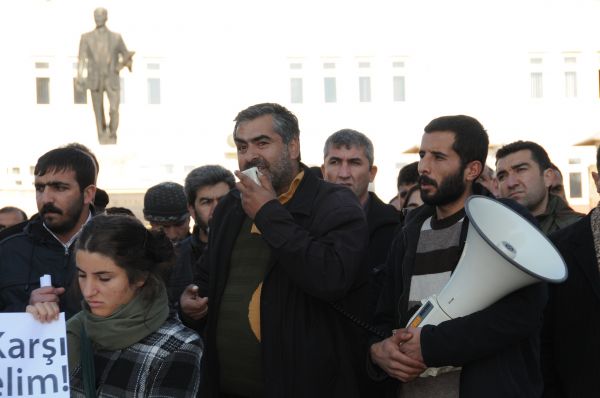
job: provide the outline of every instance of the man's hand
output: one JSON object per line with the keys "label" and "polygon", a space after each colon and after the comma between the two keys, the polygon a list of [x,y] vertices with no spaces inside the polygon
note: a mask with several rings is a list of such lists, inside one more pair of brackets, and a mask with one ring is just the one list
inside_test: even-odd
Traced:
{"label": "man's hand", "polygon": [[405,329],[407,333],[412,334],[412,338],[409,340],[404,342],[400,347],[400,351],[412,358],[424,364],[424,360],[422,356],[420,341],[421,328],[416,328],[410,327]]}
{"label": "man's hand", "polygon": [[65,288],[61,287],[55,288],[51,286],[43,287],[33,290],[30,296],[29,303],[30,305],[34,305],[38,303],[53,302],[58,303],[60,300],[59,296],[65,292]]}
{"label": "man's hand", "polygon": [[208,310],[208,297],[198,297],[198,286],[192,285],[188,285],[182,294],[180,298],[180,305],[182,313],[193,320],[200,320],[207,314]]}
{"label": "man's hand", "polygon": [[406,332],[406,329],[400,329],[392,336],[380,342],[373,344],[370,348],[370,354],[372,361],[385,371],[389,375],[402,381],[407,382],[412,380],[419,376],[426,368],[425,364],[421,361],[412,358],[401,351],[399,348],[413,337],[411,333]]}
{"label": "man's hand", "polygon": [[55,302],[46,302],[42,303],[37,303],[34,305],[28,305],[26,308],[26,312],[30,313],[37,320],[42,323],[47,323],[59,319],[60,310],[58,304]]}
{"label": "man's hand", "polygon": [[276,198],[277,196],[269,178],[269,177],[263,174],[259,174],[259,178],[261,185],[257,184],[248,176],[239,171],[235,171],[235,175],[241,180],[235,185],[241,193],[241,200],[244,211],[253,221],[256,214],[264,204]]}

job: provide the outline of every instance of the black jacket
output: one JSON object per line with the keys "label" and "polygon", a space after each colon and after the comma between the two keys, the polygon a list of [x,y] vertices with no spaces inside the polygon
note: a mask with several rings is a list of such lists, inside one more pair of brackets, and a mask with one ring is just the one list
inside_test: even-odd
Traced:
{"label": "black jacket", "polygon": [[[546,284],[536,283],[512,293],[485,309],[467,316],[444,322],[436,326],[428,325],[423,327],[421,334],[421,350],[425,362],[429,367],[461,366],[460,385],[461,398],[478,397],[539,397],[543,388],[539,363],[539,333],[542,322],[542,312],[547,299]],[[394,242],[386,265],[387,283],[382,292],[375,317],[375,326],[390,333],[392,329],[405,327],[410,317],[408,306],[409,289],[420,230],[423,223],[435,210],[432,206],[424,205],[413,211],[401,233]],[[511,200],[500,200],[525,216],[535,224],[533,217],[521,206]],[[469,222],[465,219],[461,236],[461,250],[465,240]],[[371,371],[382,375],[383,371],[373,365]]]}
{"label": "black jacket", "polygon": [[[261,342],[265,397],[358,397],[356,373],[351,357],[356,346],[354,326],[328,303],[335,302],[350,312],[355,311],[365,298],[353,294],[353,289],[368,277],[362,261],[367,240],[367,226],[361,206],[351,190],[319,180],[305,168],[305,174],[292,199],[284,205],[275,200],[266,203],[256,215],[255,223],[272,252],[270,265],[263,282],[260,305],[261,317]],[[215,335],[220,303],[227,279],[232,249],[245,217],[237,190],[232,190],[217,206],[212,220],[208,247],[201,261],[200,295],[209,297],[209,310],[206,328],[203,385],[204,398],[218,395],[219,369]]]}
{"label": "black jacket", "polygon": [[22,232],[11,235],[0,242],[0,312],[23,312],[28,303],[31,292],[40,287],[39,278],[45,274],[50,274],[52,278],[52,284],[56,287],[65,287],[66,291],[61,297],[60,305],[61,311],[65,311],[67,319],[81,309],[80,303],[82,298],[78,288],[74,289],[77,284],[75,268],[75,257],[73,251],[74,242],[68,250],[56,240],[44,227],[40,218],[35,218],[29,222]]}
{"label": "black jacket", "polygon": [[184,290],[188,285],[193,283],[197,276],[198,263],[206,245],[199,238],[198,228],[196,225],[192,234],[180,242],[175,247],[176,257],[176,261],[168,280],[168,287],[169,300],[172,306],[177,306],[181,295]]}
{"label": "black jacket", "polygon": [[395,233],[401,221],[400,214],[393,206],[383,203],[374,193],[369,192],[369,200],[366,214],[369,231],[369,244],[367,250],[366,260],[371,270],[371,275],[367,306],[367,312],[371,317],[376,307],[380,291],[383,285],[382,274],[382,269],[385,265],[385,261],[387,257],[389,249],[395,236]]}
{"label": "black jacket", "polygon": [[563,257],[568,267],[568,278],[564,283],[549,286],[549,299],[545,314],[544,327],[542,335],[542,363],[545,385],[544,397],[592,397],[600,395],[600,280],[597,255],[595,250],[591,225],[591,216],[588,215],[579,221],[553,234],[551,238]]}

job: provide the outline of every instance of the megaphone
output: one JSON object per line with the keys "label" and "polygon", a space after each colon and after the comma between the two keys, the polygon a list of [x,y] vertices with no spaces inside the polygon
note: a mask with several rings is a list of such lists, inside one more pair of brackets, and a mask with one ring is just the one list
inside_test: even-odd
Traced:
{"label": "megaphone", "polygon": [[421,327],[425,325],[436,325],[444,321],[468,315],[486,308],[511,292],[539,281],[558,283],[567,279],[567,269],[563,259],[557,250],[544,234],[518,213],[502,203],[484,196],[474,195],[466,200],[465,209],[469,224],[466,241],[459,261],[450,279],[439,294],[428,297],[407,324],[411,327]]}

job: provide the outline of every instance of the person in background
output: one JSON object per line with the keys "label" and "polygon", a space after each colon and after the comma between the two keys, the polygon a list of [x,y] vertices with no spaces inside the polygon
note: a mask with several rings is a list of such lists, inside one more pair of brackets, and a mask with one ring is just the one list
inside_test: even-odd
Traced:
{"label": "person in background", "polygon": [[409,212],[419,207],[424,204],[424,203],[421,197],[420,189],[419,185],[414,185],[416,186],[411,187],[407,193],[404,204],[404,207],[400,210],[405,220]]}
{"label": "person in background", "polygon": [[173,244],[175,248],[177,260],[171,269],[167,284],[170,303],[175,306],[183,290],[193,281],[190,262],[180,260],[182,254],[186,259],[190,256],[188,240],[191,236],[189,229],[190,217],[184,187],[176,182],[163,182],[149,188],[144,197],[144,207],[143,211],[144,217],[150,224],[152,229],[163,231]]}
{"label": "person in background", "polygon": [[[212,219],[213,213],[218,203],[229,191],[235,187],[235,178],[230,171],[218,165],[207,165],[193,169],[185,178],[184,189],[189,213],[193,216],[195,224],[192,235],[180,244],[176,269],[176,275],[173,275],[173,283],[183,288],[187,292],[183,296],[183,300],[194,299],[197,295],[197,287],[192,282],[198,278],[198,264],[208,243],[209,225]],[[191,321],[184,316],[184,321]],[[176,297],[181,298],[181,294]]]}
{"label": "person in background", "polygon": [[567,203],[569,203],[567,199],[563,180],[563,176],[559,168],[552,162],[550,166],[553,172],[553,174],[550,179],[550,187],[549,189],[550,193],[560,197]]}
{"label": "person in background", "polygon": [[2,230],[27,221],[27,216],[25,212],[19,208],[10,206],[5,206],[7,207],[0,208],[0,231]]}
{"label": "person in background", "polygon": [[375,309],[382,282],[378,280],[381,268],[384,263],[396,229],[400,223],[400,214],[392,205],[384,204],[374,192],[369,192],[369,186],[375,179],[377,172],[377,167],[374,163],[374,148],[372,142],[366,135],[351,129],[344,129],[336,132],[327,138],[324,147],[324,161],[321,167],[324,180],[336,184],[347,187],[356,195],[364,210],[369,228],[369,238],[367,251],[365,259],[366,265],[371,270],[371,285],[368,301],[365,309],[370,319]]}
{"label": "person in background", "polygon": [[[576,397],[595,397],[600,391],[600,367],[597,362],[600,356],[600,207],[597,205],[582,219],[552,234],[550,238],[564,259],[568,270],[568,279],[560,284],[551,284],[549,288],[549,299],[544,316],[544,326],[542,332],[541,361],[545,384],[543,398]],[[600,177],[597,171],[591,173],[598,193],[600,193]],[[600,171],[600,148],[597,148],[596,169]]]}
{"label": "person in background", "polygon": [[[324,145],[324,159],[321,167],[323,175],[325,181],[347,187],[356,195],[365,213],[369,230],[369,237],[364,266],[369,270],[369,277],[368,282],[364,287],[367,291],[367,299],[361,312],[354,315],[363,320],[370,322],[375,311],[379,294],[384,282],[381,278],[383,274],[382,269],[390,246],[395,236],[395,231],[400,223],[400,214],[392,205],[386,204],[373,192],[369,192],[369,186],[375,179],[377,172],[377,167],[374,163],[374,148],[372,142],[366,135],[351,129],[342,129],[328,137]],[[368,397],[380,394],[381,386],[371,381],[363,370],[361,381],[361,396]],[[365,367],[364,348],[357,359],[359,366]],[[361,342],[365,344],[368,337],[365,331]]]}
{"label": "person in background", "polygon": [[195,264],[199,259],[208,241],[209,225],[215,208],[219,202],[229,191],[235,187],[235,179],[232,173],[228,170],[218,165],[207,165],[193,169],[186,177],[184,185],[184,190],[187,201],[188,212],[192,214],[195,224],[192,235],[188,240],[190,248],[189,253],[191,264]]}
{"label": "person in background", "polygon": [[496,197],[498,197],[498,182],[494,174],[494,170],[486,164],[482,173],[478,179],[477,182],[483,186],[491,193]]}
{"label": "person in background", "polygon": [[144,195],[144,206],[143,211],[144,217],[150,224],[153,229],[163,230],[168,238],[177,246],[185,239],[190,236],[189,223],[190,225],[190,215],[184,190],[183,185],[173,182],[163,182],[149,188]]}
{"label": "person in background", "polygon": [[419,175],[417,170],[418,162],[413,162],[402,167],[399,172],[397,180],[397,187],[398,193],[396,197],[390,202],[396,209],[400,210],[403,206],[407,191],[413,186],[417,184]]}
{"label": "person in background", "polygon": [[105,209],[105,213],[109,215],[116,215],[120,214],[121,215],[125,215],[133,217],[136,217],[132,210],[129,209],[124,207],[109,207]]}
{"label": "person in background", "polygon": [[[75,250],[78,283],[84,299],[83,309],[67,322],[67,336],[71,397],[109,396],[116,397],[197,397],[200,380],[200,364],[204,346],[198,334],[182,325],[174,312],[169,309],[163,274],[174,260],[174,248],[162,231],[148,231],[137,219],[127,216],[100,215],[91,220],[83,229]],[[55,302],[41,302],[27,306],[27,311],[43,323],[58,318],[59,309]]]}
{"label": "person in background", "polygon": [[97,189],[97,191],[94,200],[94,204],[96,212],[97,215],[105,213],[106,206],[107,206],[110,201],[109,196],[107,192],[101,189]]}
{"label": "person in background", "polygon": [[551,167],[551,162],[545,149],[535,142],[527,141],[517,141],[506,145],[499,149],[496,154],[496,172],[499,188],[499,197],[512,199],[528,209],[537,220],[543,232],[549,234],[574,223],[584,215],[576,212],[561,198],[549,192],[554,172]]}

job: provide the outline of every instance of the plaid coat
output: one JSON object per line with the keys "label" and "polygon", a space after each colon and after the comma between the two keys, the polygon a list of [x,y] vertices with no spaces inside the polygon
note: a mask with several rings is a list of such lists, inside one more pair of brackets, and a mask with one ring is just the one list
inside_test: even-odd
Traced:
{"label": "plaid coat", "polygon": [[[96,377],[97,397],[133,398],[148,397],[196,397],[200,382],[200,364],[203,351],[203,344],[201,338],[192,330],[182,325],[178,318],[170,316],[160,328],[142,340],[122,350],[116,351],[96,351],[94,355]],[[71,389],[71,397],[85,397],[81,368],[80,365],[72,371],[70,379]]]}

